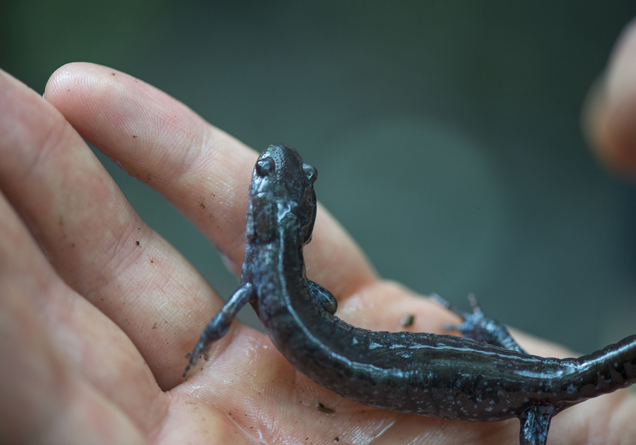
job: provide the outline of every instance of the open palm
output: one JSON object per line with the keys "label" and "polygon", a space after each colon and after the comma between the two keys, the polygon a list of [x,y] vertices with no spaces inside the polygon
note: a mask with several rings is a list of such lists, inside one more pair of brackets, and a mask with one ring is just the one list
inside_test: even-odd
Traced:
{"label": "open palm", "polygon": [[[139,218],[82,138],[95,145],[130,173],[158,191],[203,231],[238,269],[243,259],[247,191],[256,153],[206,122],[182,104],[150,86],[121,72],[91,64],[70,64],[55,72],[46,87],[46,100],[6,74],[0,71],[0,390],[0,443],[119,444],[155,443],[178,444],[278,443],[291,444],[465,444],[518,444],[518,420],[490,423],[452,422],[374,409],[343,399],[296,372],[275,349],[266,336],[236,322],[226,336],[212,346],[209,362],[201,361],[185,381],[180,378],[186,363],[185,354],[193,347],[207,321],[222,306],[222,300],[183,257]],[[357,247],[323,208],[319,208],[313,242],[305,249],[308,277],[329,289],[339,298],[339,316],[355,325],[378,330],[402,330],[401,319],[408,313],[416,315],[412,331],[442,332],[443,323],[455,321],[447,311],[393,283],[379,280]],[[553,420],[549,444],[627,443],[636,436],[636,400],[623,391],[575,406]],[[521,345],[536,354],[558,356],[567,351],[518,335]]]}

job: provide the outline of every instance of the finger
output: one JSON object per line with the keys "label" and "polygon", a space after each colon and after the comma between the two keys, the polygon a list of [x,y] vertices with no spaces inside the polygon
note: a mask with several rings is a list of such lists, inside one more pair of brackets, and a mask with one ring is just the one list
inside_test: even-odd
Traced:
{"label": "finger", "polygon": [[[249,176],[256,156],[231,137],[208,125],[183,105],[143,83],[120,73],[93,65],[75,64],[63,68],[51,78],[46,95],[88,139],[120,162],[128,172],[147,182],[167,197],[205,231],[238,264],[242,258],[244,217]],[[442,324],[451,320],[441,309],[425,301],[409,298],[387,300],[394,294],[381,287],[373,287],[375,279],[365,260],[344,232],[324,210],[320,209],[314,240],[307,249],[310,276],[339,295],[354,295],[353,303],[342,305],[340,315],[356,324],[377,329],[400,330],[399,323],[405,314],[397,314],[398,309],[405,311],[405,306],[418,315],[414,330],[440,333]],[[209,220],[217,222],[225,231],[211,230]],[[151,136],[159,127],[166,136]],[[74,95],[65,97],[64,92],[70,88]],[[171,151],[182,154],[178,157],[168,155]],[[387,314],[394,314],[391,320]]]}
{"label": "finger", "polygon": [[[167,387],[180,381],[185,353],[190,350],[196,337],[212,311],[222,303],[197,272],[170,246],[142,222],[81,138],[57,111],[37,94],[6,74],[0,72],[0,187],[31,227],[56,270],[65,281],[115,322],[128,336],[140,351],[162,386]],[[170,347],[173,353],[165,354],[166,347]]]}
{"label": "finger", "polygon": [[636,398],[628,391],[622,390],[614,393],[594,398],[568,409],[553,418],[550,428],[549,437],[557,443],[578,444],[623,444],[632,443],[636,429],[636,425],[633,420],[636,413]]}
{"label": "finger", "polygon": [[[82,136],[110,157],[116,159],[126,171],[156,189],[200,228],[226,256],[235,272],[239,270],[244,254],[244,233],[248,186],[257,154],[232,137],[208,124],[181,103],[145,83],[112,69],[90,64],[73,64],[62,67],[54,74],[47,85],[46,97],[66,118]],[[307,250],[309,275],[327,287],[338,296],[346,295],[373,279],[374,275],[364,257],[346,234],[325,211],[320,209],[313,241]]]}
{"label": "finger", "polygon": [[[142,443],[142,435],[156,427],[166,409],[156,409],[159,405],[156,401],[162,396],[139,355],[116,327],[104,317],[100,319],[96,310],[69,290],[55,274],[9,205],[0,193],[0,313],[0,426],[0,435],[6,443],[36,443],[46,438],[47,443],[93,443],[96,437],[103,443]],[[128,385],[113,376],[122,375],[123,369],[135,376]],[[122,341],[128,345],[114,352],[111,348]],[[93,329],[76,329],[90,323]],[[107,363],[94,366],[99,359]],[[137,370],[144,367],[146,376]]]}
{"label": "finger", "polygon": [[584,118],[585,128],[591,145],[601,160],[610,168],[623,175],[634,177],[636,173],[636,82],[636,20],[626,27],[614,49],[603,77],[592,89],[588,96],[587,104],[584,110]]}

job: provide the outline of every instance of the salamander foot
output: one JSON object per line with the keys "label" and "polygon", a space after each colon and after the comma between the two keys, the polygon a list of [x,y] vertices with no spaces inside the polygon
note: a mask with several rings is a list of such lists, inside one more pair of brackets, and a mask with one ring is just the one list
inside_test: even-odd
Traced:
{"label": "salamander foot", "polygon": [[448,324],[443,327],[449,330],[456,330],[462,333],[464,337],[472,339],[519,352],[526,353],[516,342],[512,337],[505,325],[495,320],[485,316],[478,304],[474,294],[469,294],[468,298],[472,308],[472,313],[461,310],[443,298],[436,294],[431,294],[430,298],[434,301],[443,306],[457,315],[464,321],[460,324]]}
{"label": "salamander foot", "polygon": [[520,434],[520,445],[545,445],[547,438],[552,416],[554,412],[554,408],[551,406],[534,406],[527,409],[520,418],[521,425]]}

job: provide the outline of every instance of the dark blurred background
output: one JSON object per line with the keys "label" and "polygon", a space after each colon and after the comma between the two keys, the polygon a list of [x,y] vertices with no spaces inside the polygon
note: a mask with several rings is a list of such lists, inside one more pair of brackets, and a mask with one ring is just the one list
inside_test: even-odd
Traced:
{"label": "dark blurred background", "polygon": [[[416,1],[226,1],[222,2],[137,0],[86,1],[6,0],[0,8],[0,66],[41,93],[50,73],[67,62],[86,61],[107,65],[137,76],[178,98],[211,122],[259,151],[274,141],[292,145],[319,170],[317,196],[356,238],[382,276],[402,282],[420,293],[436,292],[466,308],[465,295],[474,291],[486,313],[512,325],[586,353],[636,331],[636,195],[634,186],[605,173],[590,154],[580,130],[580,110],[589,87],[601,73],[621,29],[636,13],[634,0],[604,2]],[[187,256],[226,299],[237,283],[204,237],[151,190],[100,156],[142,217]]]}

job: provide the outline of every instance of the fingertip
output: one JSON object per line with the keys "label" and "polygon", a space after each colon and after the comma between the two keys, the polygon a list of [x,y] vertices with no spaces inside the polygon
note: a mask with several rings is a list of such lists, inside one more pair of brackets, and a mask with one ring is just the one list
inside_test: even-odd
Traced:
{"label": "fingertip", "polygon": [[72,62],[64,65],[57,69],[49,78],[45,87],[44,98],[56,108],[73,124],[83,116],[85,116],[101,103],[103,104],[103,97],[112,87],[111,79],[117,76],[131,77],[120,72],[104,66],[83,62]]}
{"label": "fingertip", "polygon": [[45,86],[44,96],[49,100],[59,97],[61,91],[67,90],[77,83],[80,73],[91,64],[79,62],[73,62],[61,66],[54,71],[49,78]]}
{"label": "fingertip", "polygon": [[619,175],[636,179],[636,94],[617,104],[613,105],[600,113],[594,125],[595,131],[593,148],[603,163],[611,170]]}
{"label": "fingertip", "polygon": [[636,19],[626,26],[613,51],[604,74],[590,89],[583,111],[583,127],[589,143],[595,153],[606,167],[618,174],[629,177],[636,178],[636,81]]}

